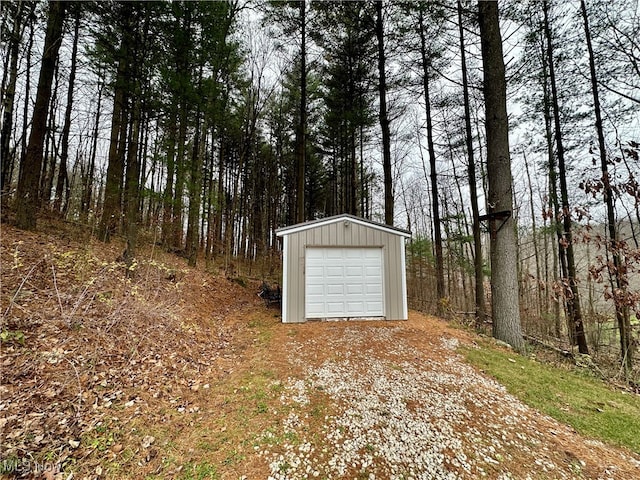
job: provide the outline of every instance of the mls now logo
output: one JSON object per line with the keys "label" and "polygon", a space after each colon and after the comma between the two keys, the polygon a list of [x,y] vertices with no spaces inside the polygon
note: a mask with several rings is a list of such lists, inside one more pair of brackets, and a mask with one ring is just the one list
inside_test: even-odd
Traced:
{"label": "mls now logo", "polygon": [[35,474],[47,472],[59,472],[61,467],[60,463],[55,463],[47,462],[41,463],[31,459],[25,458],[20,459],[16,457],[4,459],[0,459],[0,475],[5,474],[11,474],[15,475],[24,474]]}

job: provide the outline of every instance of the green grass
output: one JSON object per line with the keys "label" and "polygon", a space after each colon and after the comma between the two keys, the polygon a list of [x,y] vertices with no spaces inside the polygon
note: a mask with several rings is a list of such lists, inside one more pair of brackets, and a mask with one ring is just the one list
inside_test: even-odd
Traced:
{"label": "green grass", "polygon": [[206,462],[202,463],[197,463],[189,462],[184,467],[179,478],[182,480],[203,480],[207,479],[212,480],[216,480],[220,478],[216,466]]}
{"label": "green grass", "polygon": [[530,406],[537,409],[563,423],[570,425],[581,434],[640,453],[640,397],[629,393],[613,390],[600,381],[582,374],[553,367],[516,354],[497,350],[486,344],[478,349],[465,348],[463,352],[468,362],[484,370],[506,387],[508,391]]}

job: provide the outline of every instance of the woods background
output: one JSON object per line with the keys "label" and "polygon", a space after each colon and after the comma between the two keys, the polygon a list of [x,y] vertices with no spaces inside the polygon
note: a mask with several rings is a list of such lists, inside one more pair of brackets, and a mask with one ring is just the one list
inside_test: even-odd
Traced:
{"label": "woods background", "polygon": [[[276,227],[345,212],[412,230],[407,263],[410,306],[425,311],[464,318],[479,328],[491,323],[490,300],[489,229],[499,229],[502,220],[489,201],[479,6],[486,2],[297,2],[233,1],[227,2],[2,2],[2,102],[1,159],[2,219],[33,230],[39,217],[51,215],[86,226],[102,241],[124,240],[123,261],[134,262],[139,235],[208,268],[233,276],[244,275],[277,280],[280,261]],[[593,355],[600,363],[613,365],[612,374],[637,380],[640,295],[640,47],[640,7],[637,1],[532,1],[500,3],[500,14],[509,118],[513,208],[507,215],[517,222],[520,319],[525,334],[535,340]]]}

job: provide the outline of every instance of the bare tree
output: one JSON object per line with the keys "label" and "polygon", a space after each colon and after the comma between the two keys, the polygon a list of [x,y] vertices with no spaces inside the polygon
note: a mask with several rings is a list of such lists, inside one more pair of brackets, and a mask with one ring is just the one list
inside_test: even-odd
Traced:
{"label": "bare tree", "polygon": [[475,302],[476,324],[480,325],[485,322],[486,313],[485,309],[483,264],[482,247],[476,179],[476,171],[473,147],[469,92],[467,73],[466,56],[464,38],[464,30],[462,20],[462,8],[461,1],[458,0],[457,7],[461,57],[461,64],[463,87],[463,93],[465,116],[465,137],[467,149],[468,163],[468,174],[470,197],[473,218],[474,258],[475,290]]}
{"label": "bare tree", "polygon": [[576,342],[580,353],[585,354],[589,353],[585,334],[580,302],[580,297],[577,283],[572,231],[572,218],[568,195],[566,166],[560,119],[560,111],[554,65],[553,46],[548,11],[548,2],[543,0],[544,30],[547,43],[547,56],[549,80],[551,91],[551,102],[554,120],[556,147],[556,152],[558,163],[558,178],[560,185],[560,191],[562,211],[561,211],[563,231],[559,242],[560,254],[566,262],[566,280],[567,287],[565,295],[571,331],[573,332],[572,340]]}
{"label": "bare tree", "polygon": [[438,188],[438,176],[436,166],[437,165],[434,141],[430,87],[431,64],[429,54],[427,50],[427,40],[425,34],[423,10],[421,8],[418,13],[418,27],[420,38],[420,49],[422,68],[423,91],[425,100],[425,106],[428,148],[430,160],[430,176],[432,203],[433,221],[433,234],[435,250],[436,270],[436,292],[438,301],[437,308],[438,315],[443,315],[443,307],[442,302],[446,295],[445,291],[444,272],[444,261],[442,241],[441,223]]}
{"label": "bare tree", "polygon": [[484,78],[484,91],[486,118],[487,156],[487,172],[489,187],[489,215],[491,242],[491,275],[493,318],[493,336],[510,344],[518,351],[523,351],[525,347],[520,325],[519,292],[517,277],[517,243],[514,220],[512,214],[512,178],[509,151],[508,124],[506,105],[506,85],[501,33],[499,28],[498,5],[496,1],[480,0],[478,4]]}
{"label": "bare tree", "polygon": [[61,153],[54,199],[53,209],[62,213],[66,211],[68,204],[70,192],[70,188],[67,165],[69,154],[69,140],[71,124],[71,115],[73,106],[74,90],[77,66],[79,30],[81,17],[81,4],[78,3],[73,5],[74,10],[74,31],[70,70],[67,97],[61,143]]}
{"label": "bare tree", "polygon": [[301,34],[300,32],[301,41],[300,58],[301,63],[300,76],[300,103],[299,122],[297,136],[297,147],[296,190],[296,198],[297,222],[300,223],[305,220],[305,187],[306,165],[306,148],[307,94],[306,29],[306,0],[300,0],[299,14]]}
{"label": "bare tree", "polygon": [[376,13],[376,24],[375,28],[377,40],[378,52],[378,66],[379,80],[378,84],[380,97],[379,106],[379,117],[382,133],[383,155],[384,195],[384,199],[385,223],[392,226],[394,222],[394,201],[391,162],[390,137],[390,123],[387,108],[387,94],[385,45],[384,40],[383,7],[382,0],[375,1]]}
{"label": "bare tree", "polygon": [[18,62],[20,49],[20,45],[24,30],[24,2],[18,2],[13,17],[13,27],[8,35],[8,55],[3,70],[4,70],[2,82],[2,108],[3,112],[2,125],[0,136],[0,157],[2,160],[2,170],[0,180],[0,194],[2,194],[2,198],[3,206],[8,196],[8,187],[11,181],[11,177],[14,161],[13,155],[11,155],[10,143],[13,126],[13,117],[16,88],[16,83],[18,75]]}
{"label": "bare tree", "polygon": [[614,197],[611,179],[608,169],[608,163],[599,96],[597,77],[587,11],[585,1],[581,0],[581,10],[584,22],[585,36],[588,50],[591,81],[594,105],[595,125],[597,133],[604,199],[607,213],[607,228],[609,237],[608,248],[613,257],[613,268],[608,269],[610,276],[615,284],[613,295],[617,322],[620,335],[621,357],[626,372],[630,373],[633,361],[633,347],[629,311],[625,303],[626,292],[628,284],[620,252],[620,247],[616,223],[614,204]]}

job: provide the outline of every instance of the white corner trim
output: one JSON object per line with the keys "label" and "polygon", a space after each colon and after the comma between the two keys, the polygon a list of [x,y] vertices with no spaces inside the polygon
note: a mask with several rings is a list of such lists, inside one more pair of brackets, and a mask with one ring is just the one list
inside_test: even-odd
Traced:
{"label": "white corner trim", "polygon": [[405,246],[405,240],[400,238],[401,262],[401,279],[402,297],[403,319],[408,319],[407,289],[406,282],[406,269]]}
{"label": "white corner trim", "polygon": [[289,236],[283,236],[283,266],[282,270],[283,274],[283,279],[281,303],[281,307],[282,323],[288,323],[288,266],[288,260],[289,256],[288,251]]}

